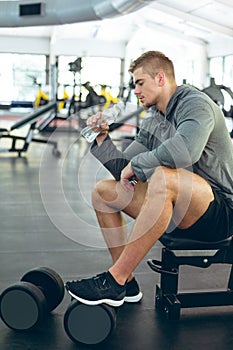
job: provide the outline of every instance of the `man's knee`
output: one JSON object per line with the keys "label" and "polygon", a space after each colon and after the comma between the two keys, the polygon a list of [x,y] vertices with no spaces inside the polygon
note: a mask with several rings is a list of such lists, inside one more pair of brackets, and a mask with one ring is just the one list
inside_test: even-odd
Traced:
{"label": "man's knee", "polygon": [[[103,180],[98,182],[93,190],[92,195],[92,203],[93,207],[97,210],[104,210],[107,208],[111,208],[118,211],[122,211],[129,206],[132,202],[134,198],[134,192],[126,192],[123,188],[120,183],[115,180]],[[136,195],[136,200],[138,197]]]}
{"label": "man's knee", "polygon": [[115,182],[116,181],[106,180],[102,180],[98,182],[97,182],[92,192],[92,199],[93,203],[100,201],[105,201],[109,200],[109,196],[112,196],[114,192]]}

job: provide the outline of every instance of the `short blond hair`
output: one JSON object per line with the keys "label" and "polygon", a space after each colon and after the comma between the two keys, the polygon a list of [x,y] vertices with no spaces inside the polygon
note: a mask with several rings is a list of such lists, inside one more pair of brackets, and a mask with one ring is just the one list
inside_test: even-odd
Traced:
{"label": "short blond hair", "polygon": [[169,59],[166,55],[159,51],[147,51],[140,56],[135,60],[131,62],[129,70],[129,72],[133,74],[136,69],[141,68],[148,74],[153,78],[154,78],[159,71],[164,71],[167,77],[171,79],[175,79],[175,75],[173,62]]}

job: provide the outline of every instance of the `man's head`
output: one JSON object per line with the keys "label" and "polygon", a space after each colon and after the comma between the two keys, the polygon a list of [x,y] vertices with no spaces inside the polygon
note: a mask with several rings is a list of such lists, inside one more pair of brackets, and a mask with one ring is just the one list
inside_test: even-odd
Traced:
{"label": "man's head", "polygon": [[173,62],[166,56],[161,52],[159,51],[147,51],[131,63],[129,70],[129,72],[133,74],[136,69],[141,68],[142,68],[142,72],[148,74],[152,77],[150,78],[155,78],[156,74],[160,71],[164,71],[168,79],[175,79],[175,76]]}
{"label": "man's head", "polygon": [[156,105],[158,109],[165,113],[167,104],[169,100],[175,91],[177,87],[175,79],[174,68],[172,61],[162,53],[158,51],[149,51],[142,54],[142,55],[130,64],[129,72],[133,75],[135,84],[135,90],[134,92],[137,96],[142,104],[146,107]]}

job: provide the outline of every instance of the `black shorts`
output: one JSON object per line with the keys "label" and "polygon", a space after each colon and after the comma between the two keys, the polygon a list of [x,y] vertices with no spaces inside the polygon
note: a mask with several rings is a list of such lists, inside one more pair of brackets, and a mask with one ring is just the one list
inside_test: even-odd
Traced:
{"label": "black shorts", "polygon": [[[214,200],[210,204],[206,212],[197,222],[187,229],[183,229],[175,228],[172,232],[164,234],[167,235],[178,238],[196,240],[194,241],[215,242],[220,241],[225,239],[233,234],[233,208],[230,208],[228,203],[226,199],[220,194],[217,191],[213,190],[214,196]],[[161,237],[161,241],[163,241],[163,237]]]}

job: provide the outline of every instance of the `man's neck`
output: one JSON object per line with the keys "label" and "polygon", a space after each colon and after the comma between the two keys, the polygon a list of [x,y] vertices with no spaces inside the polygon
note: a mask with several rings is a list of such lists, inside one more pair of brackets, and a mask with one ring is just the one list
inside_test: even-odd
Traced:
{"label": "man's neck", "polygon": [[164,90],[162,94],[161,99],[157,105],[157,109],[161,111],[165,116],[166,114],[166,112],[167,106],[171,98],[174,94],[177,88],[178,87],[176,83],[173,84],[168,86]]}

